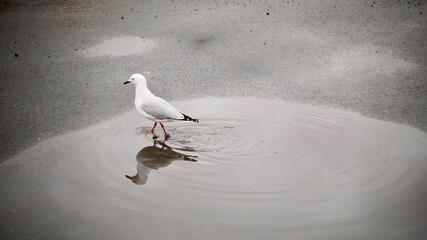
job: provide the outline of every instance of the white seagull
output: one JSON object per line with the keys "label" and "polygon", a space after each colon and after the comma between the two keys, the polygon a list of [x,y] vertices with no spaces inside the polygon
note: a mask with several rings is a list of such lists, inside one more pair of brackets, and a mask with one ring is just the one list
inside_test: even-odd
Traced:
{"label": "white seagull", "polygon": [[[124,84],[133,83],[136,85],[135,102],[135,106],[138,112],[142,114],[146,118],[150,120],[155,122],[153,128],[149,131],[144,131],[145,134],[153,133],[158,122],[163,129],[165,139],[168,139],[170,136],[166,131],[162,123],[160,122],[167,122],[175,120],[192,121],[198,123],[200,120],[192,118],[181,112],[175,108],[169,103],[165,100],[161,98],[154,95],[147,87],[147,83],[145,78],[143,75],[136,73],[131,76],[129,80],[125,81]],[[156,138],[155,136],[152,138]]]}

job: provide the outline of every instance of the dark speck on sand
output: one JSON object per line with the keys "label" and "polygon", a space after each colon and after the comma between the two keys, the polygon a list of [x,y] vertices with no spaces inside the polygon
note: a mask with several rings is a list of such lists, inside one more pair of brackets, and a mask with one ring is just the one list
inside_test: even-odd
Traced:
{"label": "dark speck on sand", "polygon": [[[132,110],[134,91],[116,86],[133,73],[149,71],[147,79],[152,85],[153,91],[168,100],[183,100],[211,96],[218,97],[249,96],[261,98],[276,98],[297,102],[335,107],[352,110],[368,116],[409,125],[427,131],[425,112],[426,90],[425,78],[426,70],[424,61],[426,54],[424,26],[405,23],[422,23],[422,7],[408,11],[401,1],[376,1],[375,8],[353,1],[340,2],[339,10],[345,10],[346,18],[355,21],[342,21],[342,15],[331,14],[336,0],[312,1],[295,9],[286,7],[275,1],[264,0],[268,7],[260,11],[260,5],[247,4],[245,9],[239,3],[230,1],[223,3],[201,0],[194,4],[188,2],[138,1],[131,3],[107,0],[108,4],[94,5],[82,0],[73,0],[73,6],[64,8],[65,1],[48,1],[48,8],[36,1],[21,1],[17,4],[6,4],[7,11],[0,9],[2,24],[0,36],[2,47],[0,51],[2,73],[0,92],[2,99],[0,118],[1,139],[0,150],[0,162],[38,141],[104,121]],[[139,54],[116,56],[87,57],[83,54],[63,54],[76,48],[83,53],[90,48],[101,49],[109,40],[118,36],[127,37],[145,36],[147,47]],[[138,17],[139,21],[118,21],[114,16],[124,20],[123,13],[135,8],[129,17]],[[133,52],[131,45],[108,46],[108,51],[124,49],[129,53]],[[268,16],[273,8],[275,21],[258,21],[259,14]],[[410,28],[410,34],[401,34],[402,25]],[[422,1],[411,1],[412,5],[423,7]],[[11,108],[12,104],[31,106],[26,108]],[[353,31],[353,29],[364,29],[368,25],[372,26],[369,31]],[[136,9],[153,9],[140,15]],[[173,81],[173,91],[163,87]],[[17,88],[21,98],[15,102]],[[167,14],[175,9],[183,9],[173,14]],[[43,81],[49,82],[49,89],[45,88]],[[405,53],[406,61],[397,53]],[[384,31],[390,34],[373,34]],[[211,39],[201,42],[196,39]],[[318,20],[328,18],[327,22]]]}

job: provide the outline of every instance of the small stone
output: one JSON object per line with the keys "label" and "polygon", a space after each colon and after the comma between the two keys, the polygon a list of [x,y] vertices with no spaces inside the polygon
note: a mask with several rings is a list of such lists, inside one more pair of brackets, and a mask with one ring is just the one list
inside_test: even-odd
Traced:
{"label": "small stone", "polygon": [[15,53],[14,55],[15,57],[19,57],[19,54]]}

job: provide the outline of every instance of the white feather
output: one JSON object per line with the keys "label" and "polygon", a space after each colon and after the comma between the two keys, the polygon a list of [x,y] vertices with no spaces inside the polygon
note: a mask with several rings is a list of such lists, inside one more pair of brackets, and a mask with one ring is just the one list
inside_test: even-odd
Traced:
{"label": "white feather", "polygon": [[165,100],[152,94],[150,90],[147,87],[146,80],[142,75],[138,74],[134,74],[129,81],[136,84],[135,105],[137,111],[141,113],[145,117],[150,120],[156,122],[162,122],[176,120],[181,120],[185,118],[183,114],[169,103]]}

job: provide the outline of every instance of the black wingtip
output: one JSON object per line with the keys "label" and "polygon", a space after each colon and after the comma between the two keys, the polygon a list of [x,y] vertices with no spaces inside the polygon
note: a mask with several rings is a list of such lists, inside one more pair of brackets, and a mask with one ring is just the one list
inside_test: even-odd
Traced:
{"label": "black wingtip", "polygon": [[182,113],[180,114],[183,114],[184,118],[181,120],[188,121],[192,121],[198,123],[199,123],[199,120],[197,119],[192,118]]}

